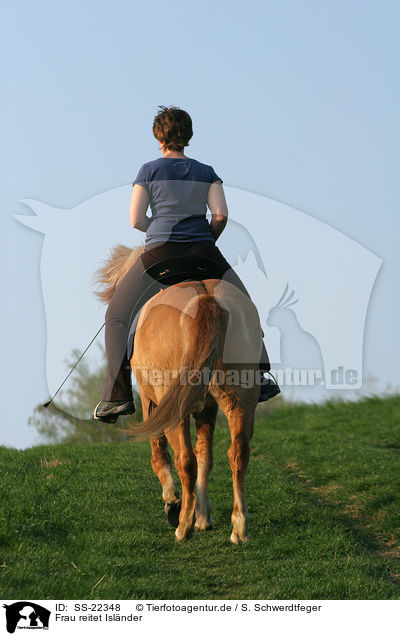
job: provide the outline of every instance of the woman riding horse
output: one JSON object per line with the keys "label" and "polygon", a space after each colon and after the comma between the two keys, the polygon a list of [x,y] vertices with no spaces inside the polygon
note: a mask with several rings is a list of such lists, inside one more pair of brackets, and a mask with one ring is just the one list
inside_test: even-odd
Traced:
{"label": "woman riding horse", "polygon": [[[132,226],[146,233],[144,252],[126,274],[116,289],[107,310],[105,318],[105,347],[107,359],[107,370],[102,399],[94,410],[94,419],[114,422],[117,416],[135,412],[131,382],[131,370],[127,356],[127,342],[130,328],[134,317],[142,306],[160,289],[145,272],[149,267],[171,257],[184,256],[207,259],[215,264],[214,278],[223,279],[233,284],[249,297],[246,287],[214,244],[226,226],[228,211],[221,179],[210,166],[188,157],[183,152],[193,135],[191,118],[188,113],[174,106],[166,107],[162,106],[153,121],[153,134],[158,141],[163,157],[142,165],[134,182],[130,206],[130,222]],[[280,392],[279,387],[269,379],[263,377],[260,389],[259,402],[266,401]],[[264,372],[268,372],[271,366],[263,343],[260,368]],[[211,223],[206,220],[207,205],[212,213]],[[150,218],[145,215],[150,204],[152,214]]]}

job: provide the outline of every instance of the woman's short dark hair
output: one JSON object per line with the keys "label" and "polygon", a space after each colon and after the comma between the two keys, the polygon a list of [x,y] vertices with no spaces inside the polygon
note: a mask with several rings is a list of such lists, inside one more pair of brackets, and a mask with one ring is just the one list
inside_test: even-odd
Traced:
{"label": "woman's short dark hair", "polygon": [[175,106],[158,106],[159,110],[153,121],[153,134],[157,140],[164,144],[164,148],[177,151],[181,151],[184,147],[189,145],[189,141],[193,135],[192,124],[191,118],[187,112]]}

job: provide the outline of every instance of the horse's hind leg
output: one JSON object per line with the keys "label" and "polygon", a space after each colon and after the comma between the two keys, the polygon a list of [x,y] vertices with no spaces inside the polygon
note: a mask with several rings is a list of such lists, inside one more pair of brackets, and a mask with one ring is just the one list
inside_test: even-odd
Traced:
{"label": "horse's hind leg", "polygon": [[231,541],[236,544],[249,540],[248,527],[249,518],[245,495],[245,477],[249,459],[250,451],[249,442],[253,434],[254,420],[254,412],[255,408],[242,408],[238,406],[232,410],[227,414],[231,437],[231,445],[228,451],[228,456],[232,472],[233,483],[234,503],[232,517],[233,530],[231,536]]}
{"label": "horse's hind leg", "polygon": [[194,521],[195,496],[196,468],[196,458],[192,449],[190,433],[190,417],[186,417],[175,429],[170,432],[165,433],[174,452],[175,465],[181,481],[182,487],[182,500],[181,511],[179,517],[179,524],[175,532],[176,538],[179,541],[191,537],[193,533]]}
{"label": "horse's hind leg", "polygon": [[162,434],[159,438],[150,440],[151,448],[151,462],[153,470],[160,482],[162,487],[162,496],[165,503],[165,511],[169,522],[173,527],[177,527],[179,522],[179,516],[181,505],[179,497],[179,493],[174,484],[172,472],[172,461],[168,449],[168,442],[166,436]]}
{"label": "horse's hind leg", "polygon": [[212,529],[211,507],[208,490],[208,482],[213,460],[213,437],[216,418],[219,406],[215,403],[208,405],[200,412],[194,414],[197,431],[197,438],[194,450],[197,460],[197,487],[196,510],[196,519],[195,528],[199,530]]}
{"label": "horse's hind leg", "polygon": [[[174,484],[172,470],[172,463],[170,455],[168,451],[168,443],[164,434],[157,438],[150,439],[151,451],[151,462],[153,470],[160,482],[162,487],[162,494],[165,505],[165,511],[169,522],[173,527],[177,527],[179,522],[180,505],[179,493]],[[142,394],[141,395],[143,418],[147,420],[149,409],[149,405],[150,401]]]}

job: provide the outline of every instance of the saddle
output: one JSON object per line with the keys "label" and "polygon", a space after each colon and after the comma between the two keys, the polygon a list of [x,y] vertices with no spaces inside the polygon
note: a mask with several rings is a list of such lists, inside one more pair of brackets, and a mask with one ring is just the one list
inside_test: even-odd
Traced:
{"label": "saddle", "polygon": [[[225,272],[219,263],[213,260],[195,256],[175,256],[161,261],[147,268],[143,274],[143,277],[151,277],[155,282],[149,287],[154,291],[154,295],[166,287],[182,282],[197,281],[209,278],[217,279],[221,279]],[[136,313],[131,325],[128,337],[127,348],[127,357],[129,361],[132,356],[135,332],[140,315],[142,306]]]}
{"label": "saddle", "polygon": [[180,282],[201,280],[207,278],[221,278],[224,273],[219,263],[210,259],[194,256],[176,256],[161,261],[151,266],[145,271],[144,275],[146,274],[157,281],[168,285],[172,285]]}

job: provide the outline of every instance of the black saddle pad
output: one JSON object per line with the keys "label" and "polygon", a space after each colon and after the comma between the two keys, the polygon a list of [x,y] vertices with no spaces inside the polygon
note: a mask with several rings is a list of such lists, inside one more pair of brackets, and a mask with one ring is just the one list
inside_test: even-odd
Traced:
{"label": "black saddle pad", "polygon": [[217,261],[215,261],[196,256],[176,256],[159,262],[147,269],[145,273],[160,282],[170,285],[187,280],[200,280],[210,278],[221,278],[225,272]]}

